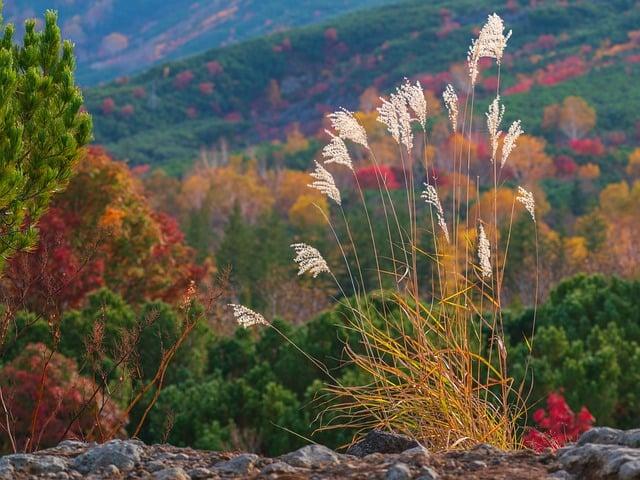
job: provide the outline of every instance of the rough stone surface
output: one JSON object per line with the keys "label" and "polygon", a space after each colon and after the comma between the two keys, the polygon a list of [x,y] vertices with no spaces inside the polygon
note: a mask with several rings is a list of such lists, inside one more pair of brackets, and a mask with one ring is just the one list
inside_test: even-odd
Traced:
{"label": "rough stone surface", "polygon": [[153,478],[156,480],[190,480],[191,477],[180,467],[175,467],[173,468],[168,468],[160,470],[155,473]]}
{"label": "rough stone surface", "polygon": [[140,462],[141,454],[141,447],[139,442],[135,441],[112,440],[89,450],[75,459],[72,466],[81,473],[88,473],[97,471],[106,467],[112,465],[119,469],[120,471],[125,472],[133,469],[136,463]]}
{"label": "rough stone surface", "polygon": [[284,455],[280,457],[283,462],[295,467],[310,468],[314,466],[319,466],[338,463],[340,459],[340,455],[325,446],[319,445],[308,445],[288,454]]}
{"label": "rough stone surface", "polygon": [[221,472],[239,475],[246,475],[253,469],[255,464],[259,460],[259,456],[254,454],[245,453],[237,456],[231,460],[225,461],[215,465],[215,468]]}
{"label": "rough stone surface", "polygon": [[555,453],[549,452],[539,455],[529,451],[504,452],[486,445],[480,445],[468,450],[445,453],[429,452],[421,446],[415,446],[392,453],[374,452],[362,457],[339,453],[319,445],[310,445],[274,459],[248,453],[232,452],[212,452],[162,445],[146,445],[138,441],[113,441],[101,445],[71,441],[66,441],[54,448],[32,454],[8,455],[0,458],[0,480],[33,480],[37,479],[66,480],[96,480],[111,479],[134,480],[224,480],[232,479],[266,480],[353,480],[357,479],[388,480],[544,480],[640,480],[640,449],[638,445],[640,430],[622,431],[598,427],[583,435],[576,444],[564,448]]}
{"label": "rough stone surface", "polygon": [[0,471],[11,473],[16,472],[37,475],[53,474],[64,471],[67,467],[67,463],[64,459],[50,455],[14,454],[5,456],[0,459]]}
{"label": "rough stone surface", "polygon": [[388,480],[409,480],[413,477],[409,466],[403,463],[396,463],[388,470],[385,479]]}
{"label": "rough stone surface", "polygon": [[417,441],[407,436],[378,430],[373,430],[366,435],[363,439],[349,448],[346,453],[353,456],[362,457],[374,453],[400,453],[409,449],[420,446]]}

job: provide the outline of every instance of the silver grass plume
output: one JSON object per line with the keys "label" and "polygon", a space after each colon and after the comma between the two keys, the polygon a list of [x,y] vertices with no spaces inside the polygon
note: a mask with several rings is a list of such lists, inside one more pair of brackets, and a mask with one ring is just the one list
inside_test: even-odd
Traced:
{"label": "silver grass plume", "polygon": [[352,161],[349,155],[347,147],[343,139],[338,136],[331,134],[331,132],[326,131],[332,138],[331,142],[324,147],[322,151],[322,155],[324,159],[325,164],[335,163],[336,164],[345,166],[353,171],[353,166]]}
{"label": "silver grass plume", "polygon": [[523,204],[525,208],[529,213],[533,221],[536,222],[535,213],[535,201],[532,192],[526,190],[520,186],[518,188],[518,195],[516,198],[517,201]]}
{"label": "silver grass plume", "polygon": [[482,224],[479,225],[478,244],[478,255],[481,273],[483,278],[490,278],[492,275],[492,268],[490,260],[490,245],[485,232],[484,228]]}
{"label": "silver grass plume", "polygon": [[379,114],[378,121],[384,124],[396,142],[403,144],[409,152],[413,147],[413,135],[411,129],[411,119],[407,105],[407,100],[399,87],[396,92],[391,94],[388,100],[381,97],[382,105],[377,110]]}
{"label": "silver grass plume", "polygon": [[427,105],[423,90],[419,81],[412,85],[405,77],[405,83],[398,89],[398,93],[401,93],[409,107],[424,130],[426,129],[427,109]]}
{"label": "silver grass plume", "polygon": [[269,324],[262,315],[244,306],[235,304],[230,304],[227,306],[232,307],[234,316],[238,324],[243,327],[246,328],[256,325],[264,325],[268,326]]}
{"label": "silver grass plume", "polygon": [[307,186],[318,190],[333,200],[339,205],[341,205],[341,198],[340,193],[330,172],[324,168],[316,161],[314,161],[316,167],[315,171],[309,174],[316,180]]}
{"label": "silver grass plume", "polygon": [[459,116],[458,107],[458,97],[452,85],[448,84],[443,94],[443,99],[445,103],[446,107],[448,111],[448,116],[451,122],[452,126],[452,131],[456,132],[457,128],[458,114]]}
{"label": "silver grass plume", "polygon": [[425,200],[426,203],[432,205],[436,210],[438,224],[442,230],[448,243],[450,242],[449,234],[444,215],[443,209],[436,190],[434,186],[425,183],[425,190],[421,194],[421,198]]}
{"label": "silver grass plume", "polygon": [[353,113],[343,108],[328,115],[333,129],[337,132],[338,136],[343,139],[347,139],[359,144],[368,149],[369,148],[365,129],[358,122],[353,115]]}
{"label": "silver grass plume", "polygon": [[499,130],[503,117],[505,109],[504,105],[500,105],[500,96],[498,95],[490,105],[487,114],[486,112],[488,130],[491,144],[492,154],[491,159],[494,163],[498,146],[498,142],[503,132]]}
{"label": "silver grass plume", "polygon": [[508,130],[503,143],[502,150],[501,167],[504,166],[509,156],[516,146],[516,142],[519,137],[523,132],[521,125],[521,121],[517,120],[512,123]]}
{"label": "silver grass plume", "polygon": [[473,39],[469,49],[467,59],[472,85],[475,85],[478,73],[478,60],[483,57],[495,58],[498,65],[500,64],[505,48],[512,33],[510,30],[505,36],[504,31],[504,21],[495,13],[488,17],[487,21],[480,31],[478,39]]}
{"label": "silver grass plume", "polygon": [[295,250],[296,254],[294,261],[299,267],[298,275],[302,275],[307,272],[311,273],[315,279],[320,273],[331,273],[329,268],[325,260],[317,249],[304,243],[294,243],[296,244],[289,245]]}

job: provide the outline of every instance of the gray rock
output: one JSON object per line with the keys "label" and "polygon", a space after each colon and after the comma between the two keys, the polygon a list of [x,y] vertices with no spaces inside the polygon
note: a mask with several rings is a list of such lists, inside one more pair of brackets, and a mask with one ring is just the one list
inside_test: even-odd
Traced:
{"label": "gray rock", "polygon": [[[581,478],[590,479],[598,479],[602,478],[613,479],[640,479],[640,449],[613,444],[601,444],[588,443],[563,449],[558,458],[564,470]],[[606,436],[603,441],[611,441],[611,436]]]}
{"label": "gray rock", "polygon": [[220,462],[213,467],[220,472],[238,474],[244,475],[250,472],[254,467],[255,463],[259,460],[259,456],[254,454],[241,454],[227,461]]}
{"label": "gray rock", "polygon": [[166,464],[159,460],[153,460],[145,465],[145,470],[152,473],[160,470],[164,469]]}
{"label": "gray rock", "polygon": [[179,467],[172,468],[167,468],[158,471],[154,473],[154,480],[190,480],[190,476],[183,469]]}
{"label": "gray rock", "polygon": [[575,476],[570,474],[564,470],[559,470],[549,475],[549,479],[556,480],[574,480]]}
{"label": "gray rock", "polygon": [[379,430],[373,430],[367,434],[364,438],[349,448],[346,453],[353,456],[362,457],[372,453],[401,453],[409,449],[420,446],[418,442],[407,436]]}
{"label": "gray rock", "polygon": [[387,480],[411,480],[412,476],[410,468],[404,463],[395,463],[387,472],[385,478]]}
{"label": "gray rock", "polygon": [[415,462],[423,462],[428,461],[431,457],[430,452],[425,447],[421,446],[417,446],[409,449],[402,452],[399,458],[401,461],[406,462],[414,461]]}
{"label": "gray rock", "polygon": [[0,466],[0,480],[13,480],[15,477],[15,471],[12,465],[10,464],[7,464]]}
{"label": "gray rock", "polygon": [[437,472],[431,468],[424,466],[426,467],[422,467],[420,471],[420,476],[415,480],[437,480],[440,478]]}
{"label": "gray rock", "polygon": [[581,435],[576,445],[595,444],[615,444],[619,445],[623,434],[622,430],[606,427],[597,427],[589,430]]}
{"label": "gray rock", "polygon": [[52,473],[56,473],[64,471],[67,467],[67,461],[59,457],[48,455],[16,454],[4,456],[0,460],[0,470],[11,473],[13,471],[35,475],[44,475]]}
{"label": "gray rock", "polygon": [[205,479],[213,477],[213,472],[210,470],[206,468],[199,467],[187,471],[187,474],[194,480],[198,480]]}
{"label": "gray rock", "polygon": [[319,445],[309,445],[279,457],[282,461],[292,466],[297,467],[310,468],[314,466],[321,466],[338,463],[340,460],[340,455],[325,446]]}
{"label": "gray rock", "polygon": [[625,432],[622,438],[622,444],[629,447],[636,448],[640,448],[640,429],[632,429],[634,430],[629,430]]}
{"label": "gray rock", "polygon": [[620,467],[618,475],[618,480],[636,480],[640,479],[640,460],[634,460],[626,463]]}
{"label": "gray rock", "polygon": [[72,465],[75,469],[84,474],[97,471],[112,464],[122,472],[126,472],[133,469],[136,464],[140,462],[142,450],[140,442],[134,441],[112,440],[108,442],[94,447],[75,458]]}
{"label": "gray rock", "polygon": [[297,472],[297,469],[286,463],[277,461],[266,466],[261,470],[260,474],[264,476],[272,474],[293,473]]}

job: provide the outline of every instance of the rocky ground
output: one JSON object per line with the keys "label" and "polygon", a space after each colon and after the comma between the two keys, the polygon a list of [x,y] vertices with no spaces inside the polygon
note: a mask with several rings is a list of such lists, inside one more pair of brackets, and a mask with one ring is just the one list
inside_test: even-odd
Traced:
{"label": "rocky ground", "polygon": [[396,480],[502,479],[629,480],[640,479],[640,429],[625,432],[607,428],[596,428],[583,435],[578,442],[557,452],[538,455],[531,452],[502,452],[488,446],[480,446],[468,451],[433,455],[410,439],[374,431],[360,444],[342,455],[320,445],[311,445],[276,458],[268,458],[246,453],[224,453],[201,451],[164,445],[147,445],[135,440],[116,440],[100,445],[66,440],[54,448],[31,454],[14,454],[0,458],[0,479],[126,479],[185,480],[214,479],[373,479]]}

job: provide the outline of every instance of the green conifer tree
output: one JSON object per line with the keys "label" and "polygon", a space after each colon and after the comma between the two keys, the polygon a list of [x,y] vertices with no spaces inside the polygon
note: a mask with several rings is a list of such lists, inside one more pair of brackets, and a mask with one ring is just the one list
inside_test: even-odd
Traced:
{"label": "green conifer tree", "polygon": [[90,116],[81,110],[83,99],[79,88],[75,86],[73,75],[75,64],[72,44],[68,41],[62,41],[56,13],[47,10],[43,31],[36,31],[36,20],[28,20],[25,24],[25,33],[22,45],[14,43],[14,28],[12,24],[5,25],[0,14],[0,271],[10,257],[18,251],[32,248],[37,242],[37,221],[46,210],[54,193],[64,189],[82,152],[82,147],[90,141],[92,126]]}

